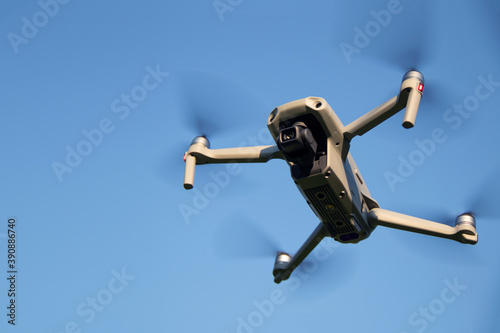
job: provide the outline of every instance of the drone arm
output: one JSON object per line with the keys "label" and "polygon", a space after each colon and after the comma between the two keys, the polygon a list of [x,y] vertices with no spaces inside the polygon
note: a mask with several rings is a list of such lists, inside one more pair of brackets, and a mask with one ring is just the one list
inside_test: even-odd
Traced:
{"label": "drone arm", "polygon": [[[289,261],[285,262],[280,262],[279,259],[282,254],[278,254],[278,255],[273,272],[274,278],[275,276],[274,282],[278,284],[282,281],[288,279],[290,275],[321,241],[325,237],[327,236],[327,232],[323,224],[321,221],[313,232],[296,253]],[[290,258],[289,256],[285,254],[286,257]]]}
{"label": "drone arm", "polygon": [[192,151],[187,153],[196,156],[196,164],[221,163],[265,163],[272,159],[278,158],[283,159],[283,157],[277,146],[255,146],[251,147],[245,147],[221,149],[214,149],[214,150],[206,148],[199,151]]}
{"label": "drone arm", "polygon": [[191,145],[188,151],[185,155],[185,169],[184,186],[187,190],[193,188],[195,165],[214,163],[264,163],[276,158],[282,159],[284,158],[277,146],[262,146],[246,147],[222,149],[210,149],[202,141]]}
{"label": "drone arm", "polygon": [[461,224],[454,227],[439,223],[423,219],[378,208],[373,208],[368,214],[369,223],[374,227],[378,225],[412,232],[424,234],[437,237],[446,238],[468,244],[477,244],[477,234],[475,228],[469,224]]}
{"label": "drone arm", "polygon": [[360,136],[364,134],[401,110],[405,107],[404,103],[400,102],[400,95],[399,95],[392,98],[388,101],[377,107],[371,111],[357,119],[348,125],[344,129],[344,135],[349,141],[356,136]]}
{"label": "drone arm", "polygon": [[404,128],[410,128],[414,126],[415,121],[423,90],[423,76],[419,71],[412,70],[407,72],[403,78],[399,94],[351,123],[344,128],[344,137],[349,141],[357,135],[361,136],[398,112],[404,108],[406,108],[404,119],[402,124]]}

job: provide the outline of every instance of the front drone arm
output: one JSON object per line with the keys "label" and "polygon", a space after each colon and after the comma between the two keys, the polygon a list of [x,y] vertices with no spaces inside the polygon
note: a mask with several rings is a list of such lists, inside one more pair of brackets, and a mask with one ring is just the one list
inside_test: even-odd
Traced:
{"label": "front drone arm", "polygon": [[196,137],[193,141],[185,155],[185,171],[184,186],[187,190],[193,188],[195,165],[214,163],[264,163],[276,158],[285,159],[277,146],[260,146],[220,149],[209,149],[210,145],[207,139],[203,137]]}
{"label": "front drone arm", "polygon": [[404,75],[399,94],[366,114],[357,119],[348,125],[344,127],[344,137],[350,141],[353,137],[362,135],[397,113],[401,110],[406,107],[406,110],[402,126],[409,129],[414,126],[417,113],[423,90],[423,76],[420,72],[414,71],[409,71]]}
{"label": "front drone arm", "polygon": [[423,219],[378,208],[373,208],[368,214],[368,220],[371,226],[374,227],[378,225],[418,233],[449,239],[468,244],[476,244],[478,239],[475,227],[475,219],[470,215],[466,214],[462,215],[457,218],[456,226],[452,227],[447,225]]}
{"label": "front drone arm", "polygon": [[278,253],[273,271],[274,278],[274,282],[278,284],[282,281],[288,279],[290,275],[321,241],[325,237],[328,235],[325,227],[321,221],[313,232],[296,253],[292,258],[287,253]]}

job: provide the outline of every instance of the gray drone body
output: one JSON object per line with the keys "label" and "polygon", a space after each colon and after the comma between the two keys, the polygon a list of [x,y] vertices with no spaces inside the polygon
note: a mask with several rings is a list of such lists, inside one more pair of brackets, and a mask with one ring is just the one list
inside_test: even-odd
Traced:
{"label": "gray drone body", "polygon": [[274,109],[268,119],[268,127],[280,150],[289,164],[292,178],[308,204],[322,222],[329,236],[342,243],[356,243],[368,237],[374,228],[368,224],[363,214],[378,205],[371,197],[358,169],[349,152],[349,141],[344,139],[344,127],[339,119],[325,100],[317,97],[309,97],[304,99],[291,102]]}
{"label": "gray drone body", "polygon": [[307,203],[320,220],[319,224],[295,255],[291,256],[283,252],[277,254],[273,273],[276,284],[287,279],[293,271],[319,243],[325,237],[331,237],[342,243],[356,243],[369,237],[373,230],[379,225],[439,237],[446,238],[469,244],[478,243],[474,217],[469,214],[463,214],[457,217],[455,227],[382,209],[371,195],[349,151],[351,140],[356,136],[360,136],[406,107],[403,123],[404,128],[413,128],[423,91],[424,81],[422,74],[416,71],[409,71],[404,75],[399,94],[346,126],[340,120],[325,100],[318,97],[310,97],[285,104],[274,109],[269,116],[267,125],[276,143],[276,146],[266,146],[220,149],[210,150],[208,139],[201,137],[195,138],[185,156],[186,165],[184,186],[187,190],[193,187],[195,165],[211,163],[247,163],[266,162],[272,159],[284,159],[290,167],[291,176]]}

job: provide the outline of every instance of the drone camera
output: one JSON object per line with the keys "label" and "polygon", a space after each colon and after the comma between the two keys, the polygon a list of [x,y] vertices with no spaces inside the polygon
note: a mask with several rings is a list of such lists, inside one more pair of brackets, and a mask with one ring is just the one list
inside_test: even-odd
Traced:
{"label": "drone camera", "polygon": [[294,163],[305,165],[312,164],[313,158],[317,151],[318,145],[311,132],[303,123],[297,122],[293,126],[282,129],[280,132],[277,142],[279,148],[287,159],[288,160]]}
{"label": "drone camera", "polygon": [[285,130],[281,133],[281,138],[282,142],[286,142],[291,140],[295,138],[297,129],[296,127],[292,127]]}

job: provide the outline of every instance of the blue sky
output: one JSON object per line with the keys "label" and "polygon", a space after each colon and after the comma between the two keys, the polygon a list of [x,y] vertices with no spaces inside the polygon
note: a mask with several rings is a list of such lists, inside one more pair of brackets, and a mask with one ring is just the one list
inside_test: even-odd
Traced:
{"label": "blue sky", "polygon": [[[499,312],[498,213],[476,219],[480,243],[474,246],[378,227],[368,239],[356,245],[343,245],[325,239],[306,264],[297,269],[288,283],[275,284],[272,275],[274,257],[262,255],[269,239],[293,254],[319,222],[292,183],[287,165],[282,161],[233,167],[230,177],[226,165],[201,166],[196,168],[195,191],[183,190],[183,155],[195,133],[191,115],[194,109],[215,124],[212,149],[253,144],[273,144],[265,127],[268,114],[278,105],[309,96],[325,97],[345,125],[397,94],[406,63],[394,55],[411,54],[416,46],[424,51],[420,68],[427,81],[415,128],[406,130],[401,127],[402,112],[353,142],[350,150],[374,198],[382,207],[427,218],[463,213],[477,197],[491,206],[498,167],[500,76],[498,39],[500,7],[496,1],[429,3],[424,14],[420,2],[384,0],[378,1],[182,1],[116,2],[45,0],[20,2],[7,0],[0,5],[2,100],[0,127],[2,157],[0,236],[2,274],[7,277],[7,220],[16,218],[16,328],[7,323],[8,280],[0,284],[1,331],[12,332],[242,332],[295,332],[336,330],[340,332],[499,332]],[[194,213],[186,217],[182,208],[190,207]]]}

